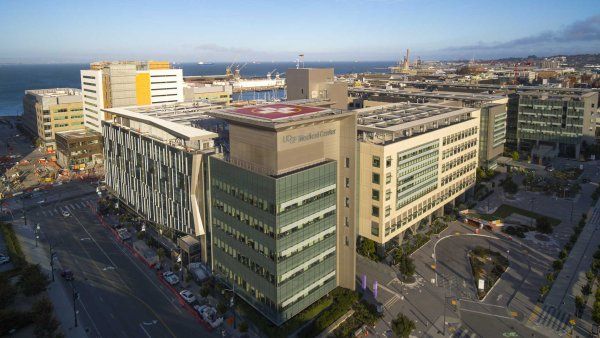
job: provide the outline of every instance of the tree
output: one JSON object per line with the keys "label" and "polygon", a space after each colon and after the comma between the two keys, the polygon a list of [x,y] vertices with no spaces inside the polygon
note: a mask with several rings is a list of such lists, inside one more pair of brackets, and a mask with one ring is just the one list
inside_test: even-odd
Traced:
{"label": "tree", "polygon": [[363,239],[359,247],[359,254],[372,259],[375,257],[375,242],[367,238],[363,238]]}
{"label": "tree", "polygon": [[409,256],[405,254],[401,254],[397,259],[398,267],[401,273],[406,277],[411,277],[415,272],[416,268],[413,259],[409,257]]}
{"label": "tree", "polygon": [[159,264],[161,264],[165,256],[166,256],[165,251],[162,247],[161,247],[157,249],[157,254],[159,262]]}
{"label": "tree", "polygon": [[217,312],[221,315],[225,314],[225,313],[227,310],[227,305],[223,302],[219,302],[219,304],[217,306]]}
{"label": "tree", "polygon": [[49,282],[47,276],[41,272],[39,265],[28,265],[23,268],[21,275],[18,285],[21,289],[24,295],[29,296],[35,295],[45,290]]}
{"label": "tree", "polygon": [[536,219],[536,230],[541,233],[548,234],[552,233],[553,230],[552,225],[548,217],[544,216],[541,216]]}
{"label": "tree", "polygon": [[11,283],[4,275],[0,275],[0,309],[3,309],[12,303],[15,299],[17,290]]}
{"label": "tree", "polygon": [[577,313],[581,316],[585,307],[585,300],[581,295],[577,295],[575,298],[575,302]]}
{"label": "tree", "polygon": [[396,319],[392,320],[392,330],[397,337],[404,338],[408,338],[413,330],[416,328],[415,323],[402,313],[399,313]]}
{"label": "tree", "polygon": [[34,333],[36,337],[48,337],[48,338],[56,336],[55,332],[56,332],[59,326],[58,321],[54,318],[53,313],[53,306],[50,300],[46,296],[37,301],[33,306],[31,312],[33,319],[35,327],[34,328]]}
{"label": "tree", "polygon": [[513,161],[518,161],[520,156],[519,155],[518,151],[514,151],[511,153],[511,157]]}

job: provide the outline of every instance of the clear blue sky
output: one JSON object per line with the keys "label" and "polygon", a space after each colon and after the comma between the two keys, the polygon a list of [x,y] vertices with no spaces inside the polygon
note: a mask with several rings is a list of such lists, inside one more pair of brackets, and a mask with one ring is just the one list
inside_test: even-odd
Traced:
{"label": "clear blue sky", "polygon": [[480,58],[513,56],[587,53],[600,52],[600,2],[596,0],[494,0],[353,0],[241,1],[231,0],[195,1],[191,0],[101,1],[20,1],[0,0],[0,62],[85,62],[101,59],[168,59],[172,61],[227,61],[232,60],[293,61],[299,53],[304,53],[306,60],[397,60],[406,48],[425,59]]}

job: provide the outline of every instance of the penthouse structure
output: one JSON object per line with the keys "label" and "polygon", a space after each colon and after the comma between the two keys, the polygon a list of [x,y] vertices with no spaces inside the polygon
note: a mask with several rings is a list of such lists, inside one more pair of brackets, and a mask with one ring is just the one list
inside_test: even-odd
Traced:
{"label": "penthouse structure", "polygon": [[356,176],[356,117],[354,113],[327,108],[303,106],[288,103],[219,110],[207,113],[228,123],[229,151],[209,158],[210,206],[212,229],[212,267],[228,284],[235,284],[236,293],[275,324],[280,325],[338,286],[355,289],[355,212],[357,205],[355,194]]}
{"label": "penthouse structure", "polygon": [[70,88],[54,88],[50,89],[27,90],[23,99],[23,126],[30,135],[42,141],[47,151],[54,152],[56,148],[55,136],[56,132],[84,129],[84,123],[81,90]]}
{"label": "penthouse structure", "polygon": [[334,68],[293,68],[286,71],[286,78],[287,100],[317,99],[327,99],[333,102],[332,107],[337,109],[348,110],[348,83],[335,81]]}
{"label": "penthouse structure", "polygon": [[472,108],[452,107],[437,105],[406,103],[399,103],[356,110],[360,157],[359,178],[359,235],[375,241],[380,250],[384,250],[387,243],[394,239],[401,243],[407,232],[416,233],[420,225],[430,224],[434,215],[442,216],[445,204],[451,204],[475,184],[478,160],[480,123],[479,110]]}
{"label": "penthouse structure", "polygon": [[[211,132],[189,126],[189,120],[193,115],[195,119],[205,118],[202,106],[172,104],[167,106],[161,105],[104,109],[106,119],[102,123],[102,130],[104,145],[105,180],[113,195],[160,230],[170,229],[181,234],[188,234],[200,240],[202,261],[208,262],[207,226],[206,194],[207,186],[204,182],[208,156],[214,152],[214,139],[218,136]],[[169,110],[170,119],[159,115]]]}
{"label": "penthouse structure", "polygon": [[595,143],[596,124],[593,117],[597,109],[599,93],[589,91],[578,94],[556,94],[544,92],[529,92],[520,94],[518,104],[517,140],[519,149],[532,152],[534,160],[541,161],[545,158],[553,157],[559,155],[579,158],[582,142]]}
{"label": "penthouse structure", "polygon": [[101,122],[108,118],[101,110],[108,108],[123,107],[138,105],[147,105],[161,103],[183,102],[183,75],[181,69],[173,69],[169,62],[148,61],[144,62],[123,61],[119,62],[97,62],[90,64],[90,70],[81,70],[81,81],[85,120],[85,127],[101,132]]}
{"label": "penthouse structure", "polygon": [[480,109],[480,126],[479,131],[480,135],[479,150],[479,166],[488,169],[493,169],[497,167],[497,161],[504,151],[507,135],[507,106],[509,99],[505,96],[475,93],[426,91],[416,90],[402,90],[394,88],[383,89],[375,88],[349,88],[350,95],[355,98],[354,104],[359,106],[370,107],[389,104],[389,102],[405,102],[428,103],[457,107],[470,107]]}

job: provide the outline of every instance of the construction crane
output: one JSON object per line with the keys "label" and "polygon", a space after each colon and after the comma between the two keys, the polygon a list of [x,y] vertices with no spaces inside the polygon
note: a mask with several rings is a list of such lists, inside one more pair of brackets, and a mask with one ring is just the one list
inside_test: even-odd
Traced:
{"label": "construction crane", "polygon": [[270,79],[271,79],[272,74],[276,72],[275,71],[278,69],[276,68],[271,71],[267,73],[267,78]]}

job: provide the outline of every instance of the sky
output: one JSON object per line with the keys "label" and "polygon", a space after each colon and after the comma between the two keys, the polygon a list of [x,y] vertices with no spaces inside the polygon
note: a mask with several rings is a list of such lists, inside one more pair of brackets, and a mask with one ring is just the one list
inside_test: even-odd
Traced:
{"label": "sky", "polygon": [[212,62],[233,61],[294,61],[301,52],[307,61],[385,61],[402,59],[406,49],[410,47],[412,57],[418,56],[425,60],[484,59],[533,55],[544,56],[562,54],[600,53],[600,0],[314,0],[280,1],[260,0],[187,0],[103,1],[59,0],[49,1],[23,0],[0,0],[0,63],[88,62],[98,60],[139,59],[169,60],[175,62],[198,61]]}

